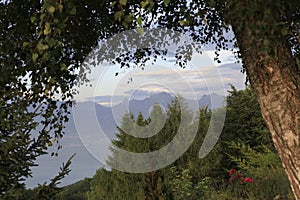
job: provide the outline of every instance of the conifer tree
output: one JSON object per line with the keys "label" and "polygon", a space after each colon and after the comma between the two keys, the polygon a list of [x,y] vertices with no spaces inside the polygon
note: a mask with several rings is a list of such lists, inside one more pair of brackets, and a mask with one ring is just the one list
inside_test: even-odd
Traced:
{"label": "conifer tree", "polygon": [[[174,199],[179,193],[174,192],[173,188],[174,174],[173,170],[185,174],[189,171],[191,177],[186,181],[191,181],[191,190],[197,188],[199,182],[208,174],[203,172],[213,163],[219,164],[212,158],[217,156],[217,151],[209,156],[211,158],[199,162],[198,156],[198,152],[205,136],[210,119],[211,111],[205,108],[199,110],[200,121],[194,120],[192,112],[183,101],[181,97],[176,97],[169,105],[165,112],[159,105],[154,105],[149,116],[146,120],[140,112],[136,118],[132,114],[128,113],[123,116],[116,138],[112,143],[118,148],[132,152],[146,153],[157,150],[170,143],[174,137],[178,134],[178,128],[184,128],[186,135],[180,139],[184,140],[189,137],[190,132],[194,126],[200,126],[199,130],[193,143],[181,157],[173,163],[162,169],[156,170],[146,173],[127,173],[114,170],[103,172],[105,175],[110,174],[110,184],[113,190],[109,189],[105,191],[106,186],[100,187],[104,183],[99,179],[100,173],[98,172],[95,179],[95,184],[101,185],[93,187],[89,195],[95,197],[102,191],[107,194],[101,194],[99,198],[105,196],[109,199],[124,199],[128,198],[133,199],[147,199],[151,200],[162,199]],[[108,165],[112,162],[126,162],[126,158],[120,156],[117,148],[112,147],[112,155],[108,161]],[[158,160],[154,159],[149,161],[149,165],[154,166]],[[189,122],[187,127],[180,127],[181,122]],[[142,131],[144,136],[151,136],[149,137],[139,137]],[[202,166],[204,170],[200,173]],[[215,171],[215,168],[209,171]],[[133,164],[128,162],[128,165]]]}
{"label": "conifer tree", "polygon": [[262,151],[262,145],[268,146],[272,151],[276,153],[276,151],[273,145],[271,136],[270,135],[265,122],[262,117],[260,110],[259,105],[250,87],[239,91],[233,87],[229,92],[230,94],[227,98],[227,109],[226,118],[223,131],[221,137],[225,160],[224,165],[228,169],[234,167],[237,163],[232,163],[231,159],[227,159],[227,155],[234,156],[241,156],[238,151],[229,147],[232,142],[238,142],[243,144],[248,145],[252,148],[258,151]]}

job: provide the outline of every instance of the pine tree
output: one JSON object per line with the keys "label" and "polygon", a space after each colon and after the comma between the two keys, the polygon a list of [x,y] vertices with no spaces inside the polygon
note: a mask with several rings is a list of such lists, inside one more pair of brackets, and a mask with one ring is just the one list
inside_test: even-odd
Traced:
{"label": "pine tree", "polygon": [[[112,156],[107,160],[108,164],[126,162],[127,166],[134,165],[139,165],[138,160],[133,161],[136,163],[130,163],[126,157],[122,157],[119,149],[127,150],[131,152],[144,153],[155,151],[170,143],[178,131],[181,121],[188,121],[192,122],[192,113],[183,105],[180,97],[176,97],[170,104],[167,109],[166,114],[160,106],[154,104],[149,117],[145,119],[143,115],[140,112],[136,118],[130,113],[124,115],[122,119],[121,124],[116,135],[117,139],[112,142],[114,146],[111,148]],[[145,199],[150,200],[171,199],[172,194],[169,183],[172,179],[172,178],[169,168],[174,165],[178,161],[163,169],[153,171],[145,173],[128,173],[115,170],[114,169],[110,172],[104,172],[110,174],[110,183],[113,188],[113,191],[109,190],[105,191],[105,189],[101,190],[98,186],[93,187],[89,195],[91,198],[97,197],[99,195],[99,191],[106,193],[106,195],[102,194],[100,196],[109,196],[108,192],[111,191],[109,199]],[[154,168],[156,164],[161,161],[151,157],[147,165]],[[100,185],[104,184],[98,178],[93,178],[98,180],[96,184]],[[182,127],[186,130],[186,134],[189,134],[189,127]],[[190,126],[195,126],[195,123],[191,123]],[[101,176],[98,172],[96,176]],[[139,137],[142,133],[143,137]],[[184,140],[183,135],[181,140]]]}
{"label": "pine tree", "polygon": [[259,105],[253,93],[249,87],[244,90],[237,91],[233,86],[229,92],[230,94],[227,98],[227,108],[226,119],[221,137],[221,144],[224,151],[224,155],[225,159],[223,165],[228,169],[235,167],[236,163],[231,160],[227,155],[234,156],[242,156],[239,152],[229,147],[232,142],[238,142],[243,144],[248,145],[252,148],[258,151],[262,151],[262,145],[266,145],[274,152],[276,152],[272,142],[272,138],[262,117],[260,110]]}

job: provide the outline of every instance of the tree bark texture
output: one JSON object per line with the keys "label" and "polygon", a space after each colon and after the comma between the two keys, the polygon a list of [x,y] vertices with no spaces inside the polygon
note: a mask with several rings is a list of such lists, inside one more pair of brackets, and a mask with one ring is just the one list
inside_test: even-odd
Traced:
{"label": "tree bark texture", "polygon": [[254,31],[250,26],[253,21],[249,21],[242,24],[232,24],[233,28],[246,72],[253,90],[257,97],[261,110],[263,116],[271,133],[275,148],[276,148],[291,185],[292,190],[296,199],[300,199],[300,130],[299,126],[300,98],[300,73],[288,42],[284,37],[275,40],[271,36],[270,41],[272,49],[272,54],[261,51],[264,46],[264,42],[260,34]]}

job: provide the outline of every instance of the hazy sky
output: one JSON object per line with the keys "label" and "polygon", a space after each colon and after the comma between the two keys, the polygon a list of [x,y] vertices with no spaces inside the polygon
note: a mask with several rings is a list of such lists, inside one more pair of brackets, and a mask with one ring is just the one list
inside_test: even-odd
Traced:
{"label": "hazy sky", "polygon": [[[198,98],[205,94],[216,93],[224,95],[229,88],[229,84],[233,85],[238,89],[243,89],[245,86],[245,74],[241,74],[241,65],[237,63],[231,51],[221,51],[220,54],[221,65],[213,61],[215,56],[214,51],[205,51],[201,54],[194,53],[192,59],[184,70],[177,65],[176,66],[174,57],[168,57],[167,61],[159,60],[153,65],[149,63],[143,70],[140,68],[120,69],[120,66],[106,64],[92,67],[92,71],[88,78],[91,80],[92,87],[81,87],[79,95],[75,98],[79,101],[92,100],[107,106],[121,102],[125,98],[130,99],[135,98],[139,99],[144,98],[150,93],[163,91],[181,95],[188,98]],[[118,72],[118,76],[114,75]]]}

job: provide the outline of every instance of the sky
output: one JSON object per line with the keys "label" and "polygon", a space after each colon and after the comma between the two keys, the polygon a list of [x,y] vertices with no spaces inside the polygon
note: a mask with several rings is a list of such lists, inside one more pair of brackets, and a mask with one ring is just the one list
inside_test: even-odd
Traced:
{"label": "sky", "polygon": [[[220,56],[221,64],[214,61],[215,54],[213,50],[205,50],[202,54],[194,53],[192,59],[184,69],[175,64],[175,57],[170,54],[166,61],[159,59],[153,65],[150,61],[143,70],[139,67],[126,69],[122,69],[117,65],[105,63],[101,65],[91,66],[92,71],[88,76],[91,82],[92,87],[82,86],[79,90],[79,95],[75,96],[77,101],[84,101],[91,100],[105,106],[112,106],[121,102],[125,99],[142,99],[148,97],[151,93],[168,92],[174,94],[179,94],[184,97],[192,99],[201,98],[201,96],[206,94],[215,93],[222,95],[226,95],[229,89],[231,84],[238,89],[245,89],[245,74],[241,73],[241,64],[236,63],[236,59],[231,51],[221,51]],[[119,75],[115,76],[116,72]]]}

